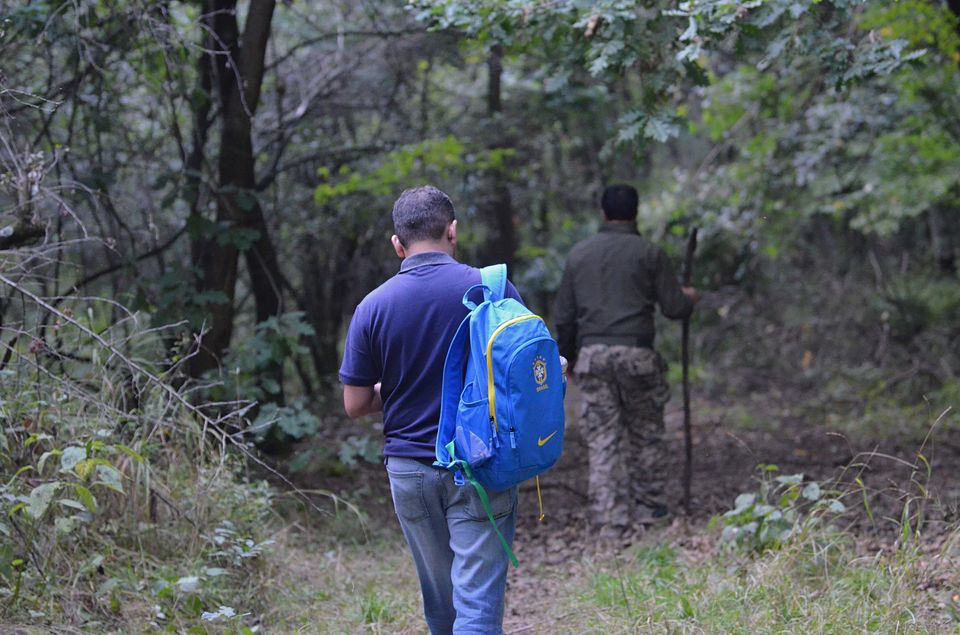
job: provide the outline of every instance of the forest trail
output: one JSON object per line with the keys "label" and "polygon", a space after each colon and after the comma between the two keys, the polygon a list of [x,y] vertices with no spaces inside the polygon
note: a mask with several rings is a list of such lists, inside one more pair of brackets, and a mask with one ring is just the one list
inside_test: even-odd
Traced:
{"label": "forest trail", "polygon": [[[885,442],[862,443],[832,431],[830,427],[793,414],[782,407],[788,400],[782,395],[750,396],[753,425],[744,426],[741,404],[726,404],[695,397],[693,412],[694,452],[692,517],[683,516],[681,475],[683,466],[682,402],[676,394],[666,407],[666,443],[670,475],[668,497],[673,521],[637,537],[634,545],[671,545],[687,561],[702,562],[717,552],[720,531],[706,529],[710,518],[731,509],[737,495],[758,490],[758,464],[777,465],[779,474],[804,474],[805,479],[848,486],[849,528],[858,536],[858,547],[864,554],[890,550],[895,541],[903,499],[912,492],[911,477],[929,486],[931,501],[926,510],[925,533],[933,550],[943,541],[937,538],[956,517],[956,509],[938,501],[956,501],[958,485],[950,476],[960,472],[960,431],[942,428],[923,449],[932,469],[928,480],[925,471],[911,468],[922,440],[892,438]],[[578,393],[574,384],[568,394],[568,419],[564,453],[557,465],[540,479],[546,520],[537,522],[539,511],[533,482],[522,485],[514,549],[521,565],[509,571],[505,626],[506,633],[538,633],[563,632],[564,611],[557,612],[557,600],[572,581],[590,573],[593,562],[619,555],[598,545],[587,524],[587,450],[577,424]],[[402,540],[390,503],[388,482],[379,465],[365,464],[360,479],[368,485],[368,502],[354,501],[371,516],[370,524]],[[871,493],[873,523],[863,514],[861,493],[851,484],[859,477]],[[322,485],[335,491],[337,486],[325,481]],[[801,396],[790,396],[790,403],[797,403]]]}
{"label": "forest trail", "polygon": [[[863,554],[890,550],[896,538],[904,496],[912,494],[911,478],[929,486],[931,501],[925,522],[928,550],[938,550],[958,511],[939,501],[957,501],[958,484],[953,476],[960,473],[960,430],[941,430],[923,450],[931,468],[928,480],[922,461],[917,472],[907,465],[915,462],[920,445],[907,440],[891,440],[886,443],[861,444],[805,419],[787,416],[778,418],[775,411],[780,401],[772,397],[759,401],[768,405],[770,411],[754,413],[758,419],[769,421],[768,425],[746,430],[733,426],[723,405],[699,400],[694,407],[694,462],[692,492],[692,517],[685,517],[682,510],[683,418],[681,399],[675,398],[667,405],[666,421],[669,473],[676,476],[668,481],[672,524],[647,531],[634,544],[671,544],[689,561],[699,562],[716,553],[720,532],[706,530],[709,519],[732,508],[737,494],[758,490],[758,464],[776,464],[780,474],[803,473],[806,479],[852,487],[856,477],[875,493],[871,498],[875,522],[870,522],[862,508],[852,510],[851,528],[858,536]],[[515,547],[521,566],[509,572],[506,633],[562,632],[564,614],[540,613],[543,595],[556,591],[571,579],[590,572],[592,558],[613,556],[609,551],[597,555],[596,539],[588,530],[586,447],[573,415],[569,419],[564,455],[554,470],[541,479],[547,516],[543,523],[537,523],[536,493],[530,484],[523,486]],[[859,490],[844,498],[855,509],[858,504]],[[577,404],[575,389],[568,399]]]}

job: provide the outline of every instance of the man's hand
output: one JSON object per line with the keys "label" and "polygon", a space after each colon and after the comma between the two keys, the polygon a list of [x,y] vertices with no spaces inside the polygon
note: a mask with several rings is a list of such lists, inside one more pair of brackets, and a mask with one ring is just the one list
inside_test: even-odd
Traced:
{"label": "man's hand", "polygon": [[695,305],[700,301],[701,297],[698,291],[694,287],[682,287],[682,291],[686,297],[688,297],[692,302]]}
{"label": "man's hand", "polygon": [[358,386],[344,385],[344,407],[347,415],[352,418],[357,418],[365,415],[378,413],[382,411],[383,406],[380,394],[381,385],[378,381],[374,386]]}
{"label": "man's hand", "polygon": [[576,368],[576,360],[572,363],[568,363],[565,373],[568,381],[572,383],[576,383],[577,379]]}

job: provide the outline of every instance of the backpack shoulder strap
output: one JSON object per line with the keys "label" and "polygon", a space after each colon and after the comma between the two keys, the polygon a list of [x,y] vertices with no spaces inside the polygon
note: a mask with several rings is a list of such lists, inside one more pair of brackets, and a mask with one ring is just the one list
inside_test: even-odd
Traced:
{"label": "backpack shoulder strap", "polygon": [[506,264],[498,264],[484,267],[480,270],[482,284],[488,289],[484,289],[484,300],[495,301],[503,299],[505,295],[507,279],[507,269]]}
{"label": "backpack shoulder strap", "polygon": [[450,467],[452,460],[447,451],[447,445],[454,437],[457,411],[460,397],[464,384],[464,372],[468,351],[468,342],[470,315],[468,314],[460,324],[448,349],[444,364],[442,381],[440,418],[436,443],[435,447],[436,461],[435,465],[442,467]]}

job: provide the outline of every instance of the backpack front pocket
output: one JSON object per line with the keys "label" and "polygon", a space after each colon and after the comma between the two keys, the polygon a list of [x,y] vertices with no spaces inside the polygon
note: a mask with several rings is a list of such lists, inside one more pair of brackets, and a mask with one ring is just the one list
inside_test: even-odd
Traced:
{"label": "backpack front pocket", "polygon": [[564,393],[563,379],[556,342],[550,337],[541,337],[530,341],[516,351],[510,361],[506,381],[509,397],[509,430],[512,446],[517,451],[519,467],[545,469],[555,463],[562,450],[564,431],[563,407]]}
{"label": "backpack front pocket", "polygon": [[458,459],[464,460],[473,468],[480,466],[493,456],[494,448],[493,430],[489,420],[489,402],[482,394],[474,382],[470,382],[465,387],[459,403],[454,436]]}

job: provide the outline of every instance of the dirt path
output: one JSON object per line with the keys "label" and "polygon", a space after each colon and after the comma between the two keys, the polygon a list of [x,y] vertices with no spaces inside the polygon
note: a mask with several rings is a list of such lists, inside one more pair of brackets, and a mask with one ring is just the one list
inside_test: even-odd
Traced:
{"label": "dirt path", "polygon": [[[776,464],[782,474],[803,473],[808,479],[852,485],[858,476],[870,492],[875,521],[871,523],[862,509],[851,509],[851,528],[863,537],[864,549],[888,548],[895,538],[904,497],[919,493],[911,478],[928,485],[931,498],[926,511],[926,536],[935,535],[956,520],[960,491],[960,430],[943,429],[924,450],[931,463],[930,477],[911,468],[919,446],[914,442],[895,440],[877,444],[854,441],[803,420],[763,412],[760,418],[773,422],[767,429],[736,429],[726,419],[722,405],[695,403],[692,517],[682,516],[683,424],[679,398],[667,405],[666,422],[669,465],[668,501],[675,516],[671,526],[654,530],[640,541],[669,542],[696,559],[714,551],[718,534],[707,532],[706,523],[713,516],[730,509],[737,494],[757,490],[757,464]],[[594,540],[587,530],[587,451],[573,415],[569,417],[563,458],[541,481],[547,519],[539,524],[535,490],[528,484],[523,485],[515,546],[522,567],[510,571],[508,611],[504,622],[508,633],[535,632],[545,617],[534,614],[538,598],[580,571],[579,562],[594,546]],[[568,399],[571,404],[578,402],[574,389]],[[855,508],[859,493],[850,496]]]}
{"label": "dirt path", "polygon": [[[682,415],[679,398],[669,402],[666,415],[666,443],[669,459],[668,501],[675,516],[672,524],[649,533],[640,541],[669,542],[692,558],[704,558],[715,550],[718,535],[706,530],[707,520],[731,508],[737,494],[757,490],[757,464],[777,464],[781,474],[803,473],[806,477],[824,483],[840,482],[849,485],[858,476],[870,492],[875,521],[870,522],[860,508],[860,492],[851,495],[850,528],[861,536],[864,549],[888,548],[894,541],[905,497],[919,493],[911,478],[929,487],[930,497],[925,512],[925,535],[934,535],[956,521],[960,487],[960,430],[955,426],[944,426],[923,450],[931,465],[930,475],[912,468],[919,445],[915,440],[894,439],[880,443],[851,440],[809,420],[789,415],[780,406],[784,397],[759,398],[754,394],[749,401],[756,421],[768,422],[763,426],[745,427],[728,416],[735,404],[694,402],[694,465],[692,516],[686,519],[681,512],[683,453]],[[547,519],[539,524],[536,492],[532,483],[522,486],[515,550],[522,566],[509,572],[506,626],[507,633],[538,633],[552,620],[536,612],[545,595],[553,597],[571,576],[581,575],[583,556],[590,553],[595,541],[587,530],[587,450],[578,429],[575,412],[578,396],[574,386],[568,396],[568,424],[563,458],[540,480]],[[305,485],[352,493],[352,499],[370,515],[370,526],[400,535],[390,502],[388,481],[380,465],[365,464],[354,476],[310,478]]]}

